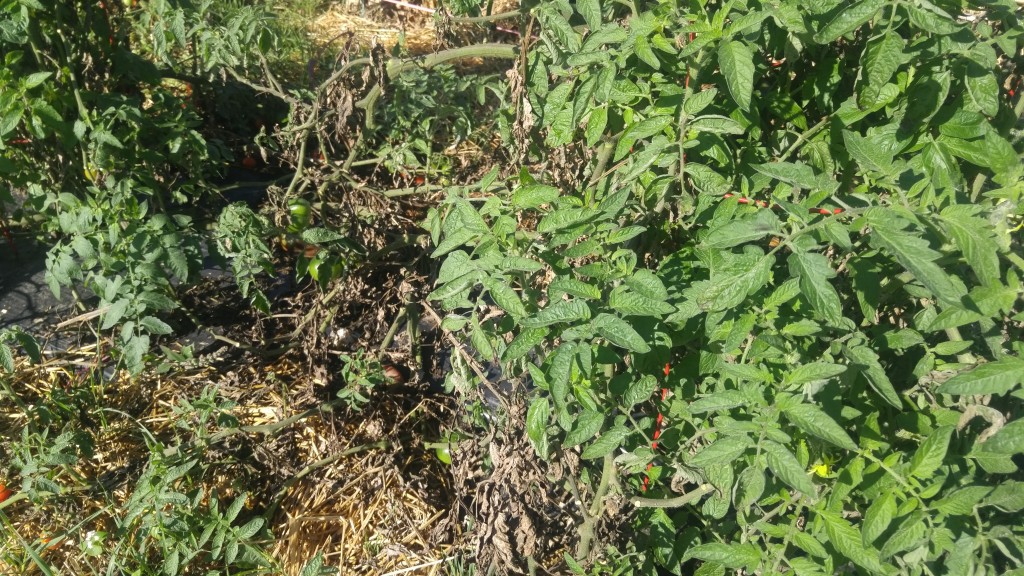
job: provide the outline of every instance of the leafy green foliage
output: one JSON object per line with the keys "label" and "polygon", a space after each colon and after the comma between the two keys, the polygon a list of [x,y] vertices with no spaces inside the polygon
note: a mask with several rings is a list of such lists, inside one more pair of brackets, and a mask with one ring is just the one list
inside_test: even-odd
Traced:
{"label": "leafy green foliage", "polygon": [[[138,374],[154,338],[173,331],[159,316],[177,307],[176,288],[196,279],[202,259],[202,238],[193,221],[196,210],[189,205],[210,197],[214,187],[209,182],[230,156],[219,141],[205,139],[191,92],[228,66],[244,68],[247,60],[274,43],[263,12],[252,7],[219,12],[209,0],[188,7],[166,2],[146,2],[136,9],[117,3],[42,1],[0,3],[0,50],[5,60],[0,72],[0,177],[0,203],[12,205],[11,218],[58,238],[47,258],[48,283],[55,294],[79,284],[100,297],[99,329],[112,335],[121,366]],[[15,189],[22,198],[14,202]]]}
{"label": "leafy green foliage", "polygon": [[[656,3],[546,2],[536,8],[542,38],[525,58],[528,108],[510,121],[527,127],[528,159],[547,162],[544,177],[522,170],[503,191],[482,197],[473,189],[456,186],[426,221],[442,263],[432,298],[457,318],[466,339],[485,340],[510,375],[528,371],[537,390],[527,414],[527,435],[540,458],[578,450],[585,461],[606,456],[616,462],[617,483],[640,506],[633,514],[640,573],[722,573],[725,568],[753,573],[990,573],[1023,569],[1024,540],[1007,510],[987,503],[993,494],[1017,494],[1022,437],[1021,252],[1019,229],[1024,178],[1018,139],[1020,97],[1000,93],[1008,71],[1018,67],[1023,30],[1014,2],[987,3],[984,15],[962,13],[959,3],[851,3]],[[657,480],[670,477],[677,492],[712,485],[712,493],[663,513],[670,491]],[[636,408],[664,413],[666,427],[652,450],[653,423]],[[637,499],[649,464],[653,488]],[[659,386],[671,391],[663,402],[647,401]],[[582,149],[580,156],[560,167],[555,159]],[[579,481],[592,482],[602,468],[594,467]]]}

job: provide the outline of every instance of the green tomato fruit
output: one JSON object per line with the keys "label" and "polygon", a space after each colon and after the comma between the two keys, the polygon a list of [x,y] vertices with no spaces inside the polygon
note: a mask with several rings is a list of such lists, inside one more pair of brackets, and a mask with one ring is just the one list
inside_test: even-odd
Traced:
{"label": "green tomato fruit", "polygon": [[436,448],[435,451],[436,457],[443,463],[447,465],[451,465],[452,461],[450,452],[450,448]]}
{"label": "green tomato fruit", "polygon": [[287,230],[292,233],[299,233],[308,227],[310,222],[310,213],[311,207],[308,201],[301,199],[292,199],[288,205],[290,223]]}

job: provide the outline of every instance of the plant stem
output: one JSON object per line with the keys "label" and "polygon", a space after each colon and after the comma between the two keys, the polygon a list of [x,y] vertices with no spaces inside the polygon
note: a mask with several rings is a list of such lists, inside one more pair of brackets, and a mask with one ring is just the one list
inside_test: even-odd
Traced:
{"label": "plant stem", "polygon": [[[518,54],[518,46],[498,43],[485,43],[469,46],[454,48],[417,58],[409,59],[395,59],[387,64],[387,74],[390,79],[394,79],[406,71],[418,68],[429,69],[437,65],[453,60],[468,58],[490,58],[515,59]],[[381,85],[375,85],[364,99],[355,104],[366,111],[366,127],[371,129],[375,126],[373,120],[373,108],[382,91]]]}
{"label": "plant stem", "polygon": [[815,125],[800,135],[794,143],[787,149],[783,153],[778,159],[779,162],[785,161],[793,153],[811,137],[826,126],[831,118],[831,115],[826,115]]}
{"label": "plant stem", "polygon": [[636,496],[630,498],[630,502],[639,508],[675,508],[690,504],[696,501],[715,490],[713,486],[709,484],[702,484],[694,490],[688,493],[672,498],[665,499],[647,498]]}
{"label": "plant stem", "polygon": [[604,463],[600,483],[594,495],[589,511],[585,515],[584,523],[579,529],[580,539],[576,552],[576,558],[583,559],[589,557],[595,537],[596,525],[603,516],[602,509],[604,505],[604,500],[608,492],[612,475],[617,473],[614,462],[614,455],[610,453],[604,457]]}

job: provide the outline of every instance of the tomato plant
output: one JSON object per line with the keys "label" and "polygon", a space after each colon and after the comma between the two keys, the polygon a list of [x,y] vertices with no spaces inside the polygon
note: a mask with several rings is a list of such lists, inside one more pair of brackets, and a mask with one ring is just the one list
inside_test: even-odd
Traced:
{"label": "tomato plant", "polygon": [[[539,458],[563,461],[571,451],[591,465],[578,481],[598,500],[590,510],[607,510],[598,481],[629,500],[634,533],[618,544],[643,557],[636,573],[738,573],[991,574],[1024,569],[1024,537],[1012,517],[1024,507],[1018,457],[1023,450],[1024,346],[1019,225],[1024,184],[1017,130],[1024,103],[1001,88],[1019,73],[1024,29],[1014,2],[992,2],[978,12],[956,2],[606,2],[544,2],[531,9],[541,34],[517,70],[527,87],[502,120],[504,142],[545,167],[543,173],[523,168],[498,194],[479,196],[501,181],[497,169],[475,187],[454,187],[426,222],[441,262],[432,298],[450,312],[442,325],[471,343],[481,361],[501,360],[507,374],[527,373],[537,389],[526,417],[526,431]],[[583,517],[576,559],[592,559],[594,519]],[[667,361],[673,367],[663,387],[656,377]],[[492,304],[502,313],[481,315]]]}

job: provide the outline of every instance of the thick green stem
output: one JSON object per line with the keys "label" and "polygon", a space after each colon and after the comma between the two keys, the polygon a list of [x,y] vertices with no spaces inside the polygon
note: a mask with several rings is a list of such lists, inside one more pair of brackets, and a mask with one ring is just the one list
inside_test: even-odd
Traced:
{"label": "thick green stem", "polygon": [[614,455],[610,453],[605,456],[600,483],[595,493],[594,497],[583,524],[579,529],[580,537],[576,555],[580,559],[584,559],[589,556],[593,545],[597,524],[603,516],[604,500],[612,483],[610,478],[617,473],[614,462]]}
{"label": "thick green stem", "polygon": [[[518,46],[496,43],[480,44],[450,49],[419,58],[409,59],[394,59],[387,66],[387,72],[389,79],[394,79],[406,71],[419,68],[428,69],[440,64],[454,60],[469,58],[488,58],[515,59],[518,52]],[[382,92],[381,86],[376,85],[370,91],[366,97],[356,104],[366,111],[366,128],[374,128],[373,109]]]}
{"label": "thick green stem", "polygon": [[658,499],[646,498],[635,496],[630,499],[631,503],[640,508],[675,508],[690,504],[698,500],[713,491],[714,487],[709,484],[702,484],[696,489],[688,493],[673,498],[663,499]]}

